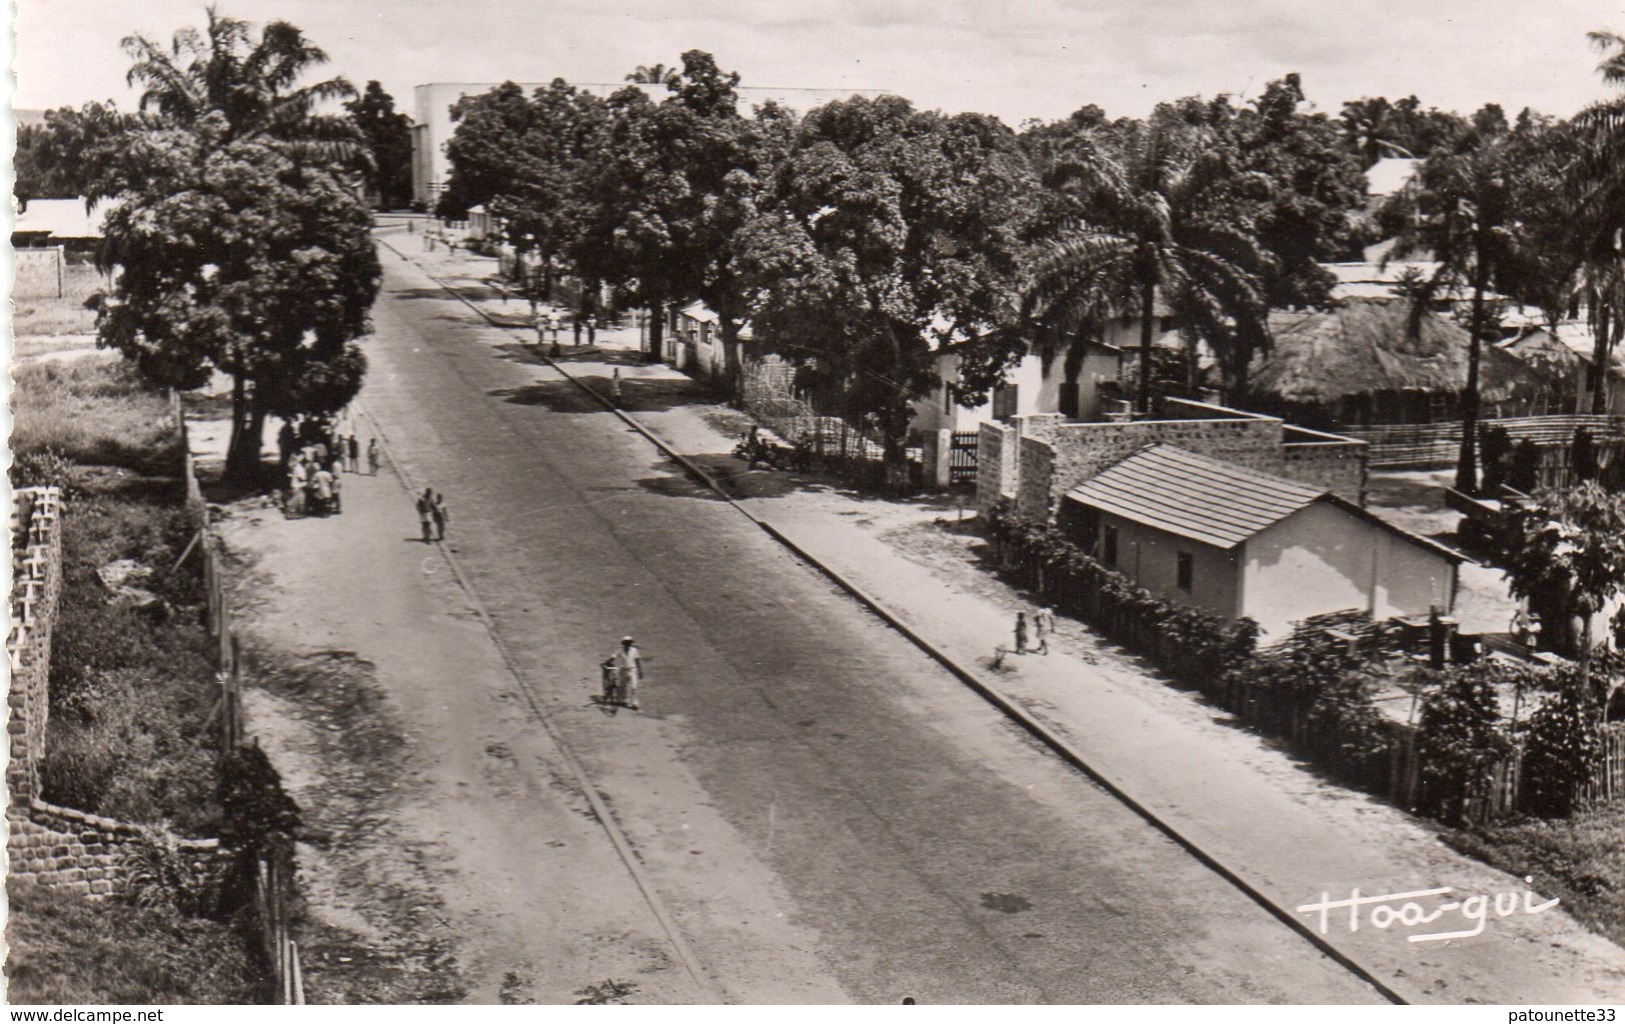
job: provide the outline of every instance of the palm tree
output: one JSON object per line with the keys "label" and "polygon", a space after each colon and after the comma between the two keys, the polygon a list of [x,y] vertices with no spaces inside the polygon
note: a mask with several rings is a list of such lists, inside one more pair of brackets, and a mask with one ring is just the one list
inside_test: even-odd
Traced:
{"label": "palm tree", "polygon": [[1519,221],[1521,175],[1527,171],[1529,152],[1524,139],[1492,119],[1484,119],[1449,148],[1433,152],[1418,173],[1417,215],[1396,240],[1390,259],[1429,258],[1436,261],[1436,271],[1418,283],[1411,297],[1413,330],[1419,328],[1422,315],[1435,298],[1447,296],[1464,287],[1470,290],[1468,369],[1460,403],[1463,431],[1455,484],[1462,493],[1476,493],[1480,363],[1483,344],[1494,337],[1500,316],[1489,300],[1491,289],[1518,292],[1516,274],[1526,258],[1521,235],[1526,228]]}
{"label": "palm tree", "polygon": [[[1572,222],[1578,231],[1579,265],[1576,296],[1586,310],[1594,332],[1593,411],[1605,409],[1607,371],[1614,349],[1625,336],[1625,96],[1589,106],[1573,119],[1580,143],[1572,177],[1572,193],[1579,197],[1578,210]],[[1625,87],[1625,35],[1595,31],[1588,36],[1604,56],[1597,69],[1607,84]]]}
{"label": "palm tree", "polygon": [[648,84],[672,86],[680,81],[681,74],[676,68],[669,68],[661,62],[653,65],[640,65],[631,73],[625,76],[625,81],[640,84]]}
{"label": "palm tree", "polygon": [[1360,155],[1363,166],[1367,169],[1386,156],[1413,157],[1412,153],[1395,141],[1398,129],[1393,120],[1391,104],[1383,97],[1345,102],[1340,118],[1345,136]]}
{"label": "palm tree", "polygon": [[1267,308],[1260,279],[1273,262],[1256,238],[1244,198],[1247,175],[1237,172],[1213,133],[1165,122],[1155,122],[1128,136],[1114,154],[1095,137],[1085,136],[1071,158],[1058,164],[1048,176],[1050,187],[1069,191],[1076,197],[1078,214],[1037,250],[1022,313],[1028,323],[1085,325],[1132,310],[1140,314],[1140,378],[1137,403],[1140,413],[1149,413],[1155,312],[1159,295],[1188,328],[1198,331],[1215,348],[1228,390],[1243,390],[1253,353],[1268,346]]}
{"label": "palm tree", "polygon": [[223,141],[272,140],[294,160],[360,168],[368,163],[366,146],[352,119],[342,113],[318,113],[322,103],[355,98],[357,92],[340,76],[303,86],[296,84],[307,71],[328,61],[326,53],[310,42],[296,26],[280,21],[268,23],[256,41],[250,23],[221,15],[211,5],[204,33],[190,27],[176,32],[168,48],[141,34],[125,38],[121,45],[133,61],[126,80],[141,87],[140,109],[165,127],[191,128],[204,117],[216,113],[224,119]]}

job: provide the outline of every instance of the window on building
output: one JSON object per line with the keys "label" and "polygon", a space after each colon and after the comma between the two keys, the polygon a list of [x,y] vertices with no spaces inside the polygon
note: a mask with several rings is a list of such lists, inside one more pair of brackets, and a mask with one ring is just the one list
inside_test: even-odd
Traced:
{"label": "window on building", "polygon": [[1104,528],[1102,548],[1102,562],[1109,567],[1116,567],[1118,560],[1118,527],[1109,525]]}
{"label": "window on building", "polygon": [[992,404],[992,416],[998,420],[1004,420],[1017,415],[1019,385],[1011,384],[1002,384],[994,388]]}
{"label": "window on building", "polygon": [[1177,585],[1179,589],[1188,592],[1192,591],[1193,579],[1193,556],[1187,552],[1177,552]]}

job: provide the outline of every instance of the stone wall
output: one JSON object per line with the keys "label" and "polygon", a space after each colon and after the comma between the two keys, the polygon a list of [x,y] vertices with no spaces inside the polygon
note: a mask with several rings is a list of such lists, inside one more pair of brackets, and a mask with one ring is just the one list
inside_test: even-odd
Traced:
{"label": "stone wall", "polygon": [[1323,487],[1362,507],[1366,504],[1369,446],[1362,442],[1342,439],[1323,441],[1293,442],[1294,428],[1288,427],[1288,443],[1283,446],[1284,464],[1281,475],[1318,487]]}
{"label": "stone wall", "polygon": [[976,508],[984,515],[1001,496],[1013,495],[1018,475],[1017,459],[1019,435],[1012,429],[998,422],[989,421],[979,425],[976,497]]}
{"label": "stone wall", "polygon": [[[130,847],[146,843],[153,832],[123,822],[50,804],[36,798],[20,809],[15,804],[8,818],[9,876],[96,897],[120,895],[127,891],[131,872]],[[218,839],[175,840],[177,852],[192,863],[195,873],[213,882],[223,857]]]}
{"label": "stone wall", "polygon": [[1165,443],[1235,465],[1328,489],[1363,506],[1366,492],[1368,446],[1359,441],[1285,425],[1281,419],[1196,402],[1170,399],[1163,404],[1163,419],[1122,422],[1067,422],[1056,413],[1013,418],[997,437],[984,425],[979,456],[984,465],[999,462],[987,453],[1002,442],[1004,451],[1019,437],[1019,457],[1015,461],[1016,479],[979,473],[979,508],[992,504],[980,497],[996,481],[1002,494],[1015,493],[1021,513],[1034,518],[1053,518],[1065,493],[1149,444]]}
{"label": "stone wall", "polygon": [[19,489],[12,521],[14,577],[11,599],[11,631],[7,643],[11,682],[8,697],[10,716],[7,724],[10,753],[6,778],[12,806],[26,807],[39,791],[39,763],[43,756],[48,712],[48,676],[53,632],[61,588],[61,495],[56,487]]}
{"label": "stone wall", "polygon": [[[1052,449],[1047,480],[1029,487],[1024,479],[1020,487],[1022,512],[1035,517],[1052,518],[1064,493],[1151,443],[1165,443],[1244,467],[1283,476],[1287,464],[1282,450],[1282,421],[1263,418],[1209,420],[1152,420],[1116,423],[1076,423],[1042,424],[1032,431],[1023,431],[1035,443],[1043,443]],[[1029,461],[1041,470],[1045,460],[1036,453],[1029,457],[1024,443],[1022,469],[1025,474]]]}
{"label": "stone wall", "polygon": [[[14,581],[11,602],[12,629],[7,644],[11,674],[8,729],[10,756],[6,773],[9,801],[7,809],[9,876],[99,897],[123,893],[129,880],[128,847],[163,833],[49,803],[39,798],[39,766],[45,754],[49,704],[48,679],[53,633],[61,591],[62,563],[61,521],[63,500],[57,487],[26,488],[16,492],[12,518]],[[179,854],[206,869],[219,861],[219,841],[178,839],[173,842]]]}
{"label": "stone wall", "polygon": [[15,277],[12,295],[14,299],[58,298],[64,295],[65,258],[63,248],[58,246],[39,248],[26,248],[14,250],[15,264]]}

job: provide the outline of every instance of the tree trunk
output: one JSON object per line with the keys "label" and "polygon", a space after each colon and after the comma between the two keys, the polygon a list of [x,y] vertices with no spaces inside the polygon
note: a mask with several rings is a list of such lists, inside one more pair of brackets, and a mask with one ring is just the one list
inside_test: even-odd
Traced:
{"label": "tree trunk", "polygon": [[1479,384],[1481,353],[1484,329],[1484,296],[1487,274],[1481,272],[1475,275],[1471,315],[1467,380],[1462,393],[1462,411],[1463,433],[1456,475],[1456,490],[1468,495],[1477,495],[1477,437],[1479,417]]}
{"label": "tree trunk", "polygon": [[909,467],[906,450],[905,439],[887,432],[882,437],[885,490],[898,495],[908,494],[910,481]]}
{"label": "tree trunk", "polygon": [[658,362],[663,361],[663,346],[665,325],[663,311],[663,304],[659,302],[653,302],[648,305],[649,317],[649,326],[648,330],[649,344],[649,350],[646,354],[647,361]]}
{"label": "tree trunk", "polygon": [[1141,319],[1140,373],[1138,401],[1138,411],[1143,414],[1149,416],[1151,399],[1153,324],[1155,286],[1149,283],[1142,286]]}
{"label": "tree trunk", "polygon": [[263,430],[266,414],[249,395],[245,376],[240,372],[234,376],[232,399],[232,427],[225,469],[226,478],[236,482],[254,482],[258,476]]}
{"label": "tree trunk", "polygon": [[724,353],[726,385],[729,402],[737,404],[742,400],[742,370],[738,323],[731,315],[719,315],[718,322]]}
{"label": "tree trunk", "polygon": [[1590,413],[1599,414],[1608,412],[1607,403],[1607,372],[1614,340],[1610,335],[1617,329],[1607,306],[1603,305],[1597,311],[1595,327],[1595,340],[1592,360],[1591,401]]}

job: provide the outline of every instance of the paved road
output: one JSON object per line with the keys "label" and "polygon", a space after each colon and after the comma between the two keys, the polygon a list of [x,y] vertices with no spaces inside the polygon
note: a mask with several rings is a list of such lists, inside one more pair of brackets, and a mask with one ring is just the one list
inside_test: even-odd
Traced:
{"label": "paved road", "polygon": [[[711,984],[730,1001],[1017,1002],[1376,1002],[1378,997],[997,716],[953,679],[733,511],[670,470],[637,435],[385,249],[385,287],[376,310],[365,404],[409,479],[449,495],[455,556],[543,709],[586,770]],[[629,631],[654,659],[642,714],[605,715],[588,702],[598,661]],[[408,543],[416,522],[403,493],[400,535]]]}

